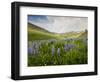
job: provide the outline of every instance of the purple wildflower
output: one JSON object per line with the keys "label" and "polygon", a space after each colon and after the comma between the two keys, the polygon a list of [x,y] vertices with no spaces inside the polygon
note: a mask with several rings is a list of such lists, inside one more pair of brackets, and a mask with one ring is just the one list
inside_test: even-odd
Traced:
{"label": "purple wildflower", "polygon": [[57,53],[59,57],[60,55],[60,48],[58,48]]}
{"label": "purple wildflower", "polygon": [[54,45],[52,48],[52,55],[54,55],[55,51]]}
{"label": "purple wildflower", "polygon": [[33,51],[31,47],[28,48],[28,53],[31,54],[32,54]]}
{"label": "purple wildflower", "polygon": [[64,50],[67,51],[73,48],[74,47],[76,46],[73,44],[65,44],[64,46]]}

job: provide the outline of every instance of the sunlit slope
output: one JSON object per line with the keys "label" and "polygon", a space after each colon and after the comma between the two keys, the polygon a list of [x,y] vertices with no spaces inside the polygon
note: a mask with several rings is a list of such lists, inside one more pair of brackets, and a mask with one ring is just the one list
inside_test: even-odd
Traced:
{"label": "sunlit slope", "polygon": [[88,33],[85,31],[86,32],[82,32],[79,37],[80,38],[87,38],[88,37]]}
{"label": "sunlit slope", "polygon": [[63,37],[66,38],[86,38],[87,36],[87,32],[82,31],[80,32],[70,32],[62,34]]}
{"label": "sunlit slope", "polygon": [[28,23],[28,39],[29,41],[38,40],[43,40],[54,39],[61,40],[67,38],[86,38],[87,37],[87,33],[82,31],[83,32],[71,32],[65,33],[59,34],[61,33],[55,33],[49,32],[49,31],[38,26],[34,25],[30,23]]}
{"label": "sunlit slope", "polygon": [[61,38],[58,34],[52,33],[48,31],[37,26],[32,24],[28,23],[28,39],[29,41],[36,40],[42,40],[55,39],[61,39]]}

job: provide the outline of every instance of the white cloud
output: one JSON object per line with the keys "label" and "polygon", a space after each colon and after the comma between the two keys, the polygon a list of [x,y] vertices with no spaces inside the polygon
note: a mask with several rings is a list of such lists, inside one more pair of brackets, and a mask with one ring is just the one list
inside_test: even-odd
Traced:
{"label": "white cloud", "polygon": [[47,16],[48,21],[47,19],[47,21],[43,21],[42,19],[39,19],[39,22],[30,21],[30,22],[39,26],[47,30],[52,32],[61,33],[73,31],[82,31],[86,29],[87,29],[88,25],[88,18],[86,17],[69,17],[65,16],[67,17],[52,16]]}

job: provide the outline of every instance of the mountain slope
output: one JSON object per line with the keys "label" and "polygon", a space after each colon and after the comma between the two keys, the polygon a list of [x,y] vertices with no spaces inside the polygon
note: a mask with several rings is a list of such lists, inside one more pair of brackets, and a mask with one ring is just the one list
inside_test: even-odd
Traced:
{"label": "mountain slope", "polygon": [[38,26],[34,25],[30,23],[28,23],[28,39],[29,41],[36,40],[42,40],[55,39],[59,39],[62,38],[57,35],[46,30]]}
{"label": "mountain slope", "polygon": [[74,32],[60,33],[62,34],[58,33],[54,33],[50,32],[45,29],[38,26],[34,25],[30,23],[28,23],[28,39],[29,41],[38,40],[43,40],[54,39],[61,40],[67,38],[87,38],[87,32],[85,31],[78,32]]}
{"label": "mountain slope", "polygon": [[82,33],[81,33],[79,37],[80,38],[87,38],[88,33],[86,31]]}
{"label": "mountain slope", "polygon": [[47,30],[40,27],[36,25],[32,24],[28,22],[28,29],[30,30],[34,29],[46,32],[50,32],[48,31]]}

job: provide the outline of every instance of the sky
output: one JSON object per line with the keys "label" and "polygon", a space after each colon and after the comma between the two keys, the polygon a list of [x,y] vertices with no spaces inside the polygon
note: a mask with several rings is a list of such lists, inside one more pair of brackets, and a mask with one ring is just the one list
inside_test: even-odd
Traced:
{"label": "sky", "polygon": [[60,33],[64,33],[68,32],[77,31],[75,32],[83,31],[88,28],[88,18],[86,17],[76,17],[62,16],[53,16],[39,15],[28,15],[28,22],[29,22],[35,25],[40,26],[40,27],[45,29],[51,32]]}

